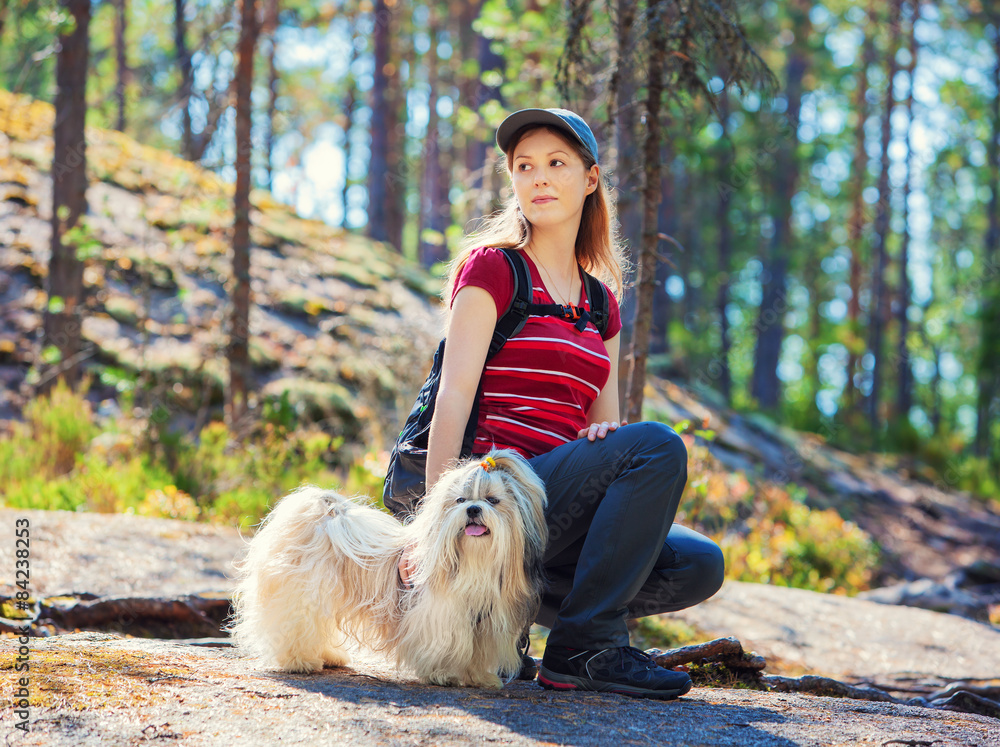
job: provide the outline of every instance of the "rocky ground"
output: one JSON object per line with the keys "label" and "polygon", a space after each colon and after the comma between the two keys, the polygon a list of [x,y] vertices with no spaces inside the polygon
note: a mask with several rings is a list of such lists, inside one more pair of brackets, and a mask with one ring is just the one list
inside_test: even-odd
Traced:
{"label": "rocky ground", "polygon": [[[83,632],[30,639],[30,733],[18,732],[11,699],[0,703],[7,743],[47,745],[131,745],[155,739],[186,745],[273,744],[499,744],[839,745],[988,745],[1000,743],[1000,720],[980,715],[918,706],[742,688],[697,687],[677,701],[659,703],[613,695],[552,693],[526,682],[514,682],[499,692],[423,686],[377,657],[360,653],[351,666],[306,676],[259,670],[217,638],[162,640]],[[925,693],[959,680],[984,688],[1000,682],[1000,631],[955,615],[778,587],[728,581],[717,595],[699,606],[671,615],[697,627],[705,641],[718,635],[733,636],[765,657],[767,674],[822,674],[891,691],[898,695]],[[12,527],[15,517],[28,517],[32,528],[32,591],[40,597],[76,593],[76,604],[146,596],[209,599],[228,595],[233,561],[244,545],[235,529],[140,517],[0,509],[0,525]],[[0,640],[0,676],[5,694],[15,692],[17,640]],[[13,568],[12,548],[0,546],[0,564]],[[0,593],[9,596],[15,589],[6,583]],[[80,600],[86,590],[98,599]]]}
{"label": "rocky ground", "polygon": [[[156,640],[103,638],[99,633],[36,640],[31,649],[33,701],[28,735],[15,732],[9,702],[0,707],[7,744],[114,747],[147,743],[219,746],[294,744],[323,745],[503,744],[520,745],[745,745],[749,747],[797,745],[992,745],[1000,741],[1000,721],[981,716],[841,698],[697,687],[675,702],[634,700],[618,695],[552,693],[526,682],[513,683],[499,692],[425,686],[397,675],[380,660],[363,659],[346,668],[305,676],[256,671],[231,650]],[[13,643],[0,644],[4,662],[13,658]]]}
{"label": "rocky ground", "polygon": [[919,683],[936,683],[939,687],[955,680],[1000,681],[1000,629],[961,617],[907,606],[879,604],[872,601],[775,586],[727,581],[715,596],[699,605],[669,615],[696,627],[706,638],[734,635],[748,648],[764,656],[768,663],[767,671],[785,674],[819,674],[861,684],[873,684],[902,694]]}

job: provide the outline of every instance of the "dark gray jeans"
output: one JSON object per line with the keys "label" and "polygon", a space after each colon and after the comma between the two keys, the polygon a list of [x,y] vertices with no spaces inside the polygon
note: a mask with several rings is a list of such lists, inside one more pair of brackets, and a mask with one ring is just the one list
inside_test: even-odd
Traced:
{"label": "dark gray jeans", "polygon": [[626,425],[593,442],[580,438],[529,460],[546,485],[548,502],[546,516],[550,536],[544,561],[549,584],[536,622],[552,629],[547,644],[593,649],[630,645],[625,619],[684,609],[706,600],[721,588],[724,572],[723,553],[713,540],[673,522],[687,478],[687,452],[681,437],[670,427],[653,421]]}

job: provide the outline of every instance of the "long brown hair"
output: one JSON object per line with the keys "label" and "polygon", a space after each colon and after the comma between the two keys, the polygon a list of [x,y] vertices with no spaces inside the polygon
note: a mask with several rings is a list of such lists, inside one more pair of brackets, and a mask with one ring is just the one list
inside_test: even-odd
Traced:
{"label": "long brown hair", "polygon": [[[584,199],[580,225],[575,242],[576,258],[584,270],[606,283],[620,301],[623,291],[623,274],[627,267],[626,255],[618,237],[615,205],[611,198],[612,193],[602,169],[599,176],[597,188]],[[455,281],[472,251],[478,247],[508,247],[523,250],[528,246],[531,236],[531,225],[520,209],[513,189],[500,210],[481,218],[480,228],[466,236],[456,257],[449,263],[447,281],[442,292],[445,308],[449,308]],[[498,158],[497,171],[503,169],[510,177],[514,151],[519,141],[527,134],[535,129],[544,128],[557,135],[573,148],[582,160],[587,172],[596,163],[588,149],[574,139],[570,140],[561,132],[545,125],[530,124],[520,129],[512,138],[502,160]]]}

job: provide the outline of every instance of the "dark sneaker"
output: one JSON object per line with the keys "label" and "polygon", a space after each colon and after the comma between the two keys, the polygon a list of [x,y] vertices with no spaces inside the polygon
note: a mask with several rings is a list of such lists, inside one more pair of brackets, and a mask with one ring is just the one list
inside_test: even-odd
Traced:
{"label": "dark sneaker", "polygon": [[547,646],[537,678],[542,688],[562,690],[585,690],[616,693],[639,697],[666,699],[674,699],[689,691],[692,685],[691,679],[686,672],[667,669],[657,665],[649,655],[633,647],[610,648],[601,650],[576,649],[567,647]]}

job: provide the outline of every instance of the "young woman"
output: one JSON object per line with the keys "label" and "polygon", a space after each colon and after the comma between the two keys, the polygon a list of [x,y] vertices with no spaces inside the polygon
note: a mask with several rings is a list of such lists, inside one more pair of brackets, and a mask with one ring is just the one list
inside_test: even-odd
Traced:
{"label": "young woman", "polygon": [[[630,647],[626,619],[686,608],[709,598],[721,587],[724,567],[721,550],[712,540],[673,522],[687,477],[687,451],[676,431],[658,422],[623,424],[619,418],[618,370],[622,257],[613,232],[614,213],[599,166],[597,141],[583,118],[565,109],[524,109],[508,116],[497,130],[496,141],[504,154],[513,192],[504,209],[487,219],[482,230],[472,235],[451,266],[445,297],[450,305],[442,377],[429,438],[427,469],[428,489],[459,455],[462,438],[481,379],[483,383],[474,451],[482,454],[494,446],[514,448],[526,456],[547,487],[549,540],[545,561],[549,584],[537,622],[551,628],[537,681],[545,688],[611,691],[646,697],[675,698],[691,689],[688,674],[660,668],[643,651]],[[605,281],[611,303],[604,337],[591,322],[581,331],[574,319],[534,315],[486,365],[486,356],[496,321],[513,295],[512,273],[498,246],[516,247],[528,258],[535,302],[589,309],[580,268]],[[406,583],[412,569],[405,557],[399,573]]]}

